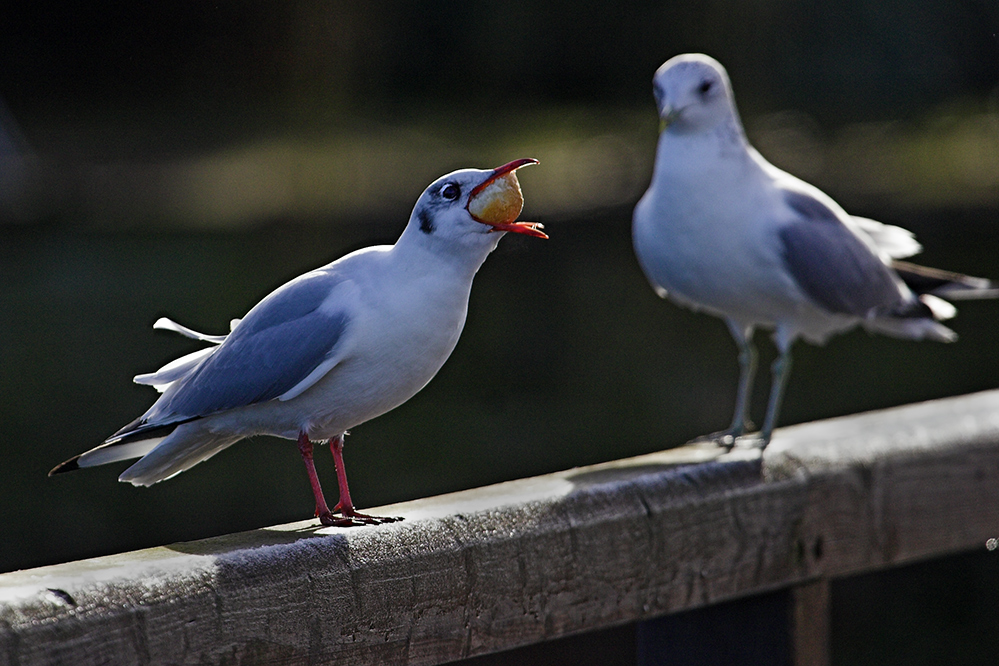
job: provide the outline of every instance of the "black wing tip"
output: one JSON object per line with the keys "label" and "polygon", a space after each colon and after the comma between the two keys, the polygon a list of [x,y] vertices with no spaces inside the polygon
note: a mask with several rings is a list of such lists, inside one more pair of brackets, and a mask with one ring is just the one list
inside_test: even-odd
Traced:
{"label": "black wing tip", "polygon": [[187,417],[179,420],[167,423],[155,424],[145,423],[138,419],[127,425],[106,440],[104,445],[112,445],[123,444],[146,439],[161,433],[165,436],[181,425],[201,417]]}
{"label": "black wing tip", "polygon": [[73,471],[80,469],[80,466],[78,462],[81,456],[78,455],[61,463],[48,472],[48,477],[51,477],[55,475]]}
{"label": "black wing tip", "polygon": [[[174,430],[177,426],[190,421],[198,417],[194,417],[175,422],[166,424],[152,424],[142,423],[140,418],[120,430],[105,441],[99,448],[124,444],[145,439],[161,433],[168,434]],[[82,469],[78,462],[84,454],[80,454],[56,466],[48,472],[48,477]]]}
{"label": "black wing tip", "polygon": [[965,300],[999,298],[999,281],[966,275],[947,270],[928,267],[903,261],[892,261],[891,266],[911,290],[918,294],[932,294],[948,300]]}

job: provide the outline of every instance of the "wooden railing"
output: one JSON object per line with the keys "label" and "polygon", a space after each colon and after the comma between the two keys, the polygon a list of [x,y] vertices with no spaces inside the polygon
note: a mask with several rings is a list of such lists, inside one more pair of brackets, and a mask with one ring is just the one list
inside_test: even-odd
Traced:
{"label": "wooden railing", "polygon": [[[999,390],[780,429],[762,460],[757,451],[693,446],[386,507],[374,512],[406,516],[404,522],[369,528],[322,529],[312,521],[0,575],[0,666],[38,664],[253,663],[437,664],[780,590],[790,590],[791,610],[786,616],[788,658],[805,665],[828,662],[830,579],[986,546],[999,532]],[[670,642],[647,621],[641,650],[647,663],[657,663],[655,650],[670,651]]]}

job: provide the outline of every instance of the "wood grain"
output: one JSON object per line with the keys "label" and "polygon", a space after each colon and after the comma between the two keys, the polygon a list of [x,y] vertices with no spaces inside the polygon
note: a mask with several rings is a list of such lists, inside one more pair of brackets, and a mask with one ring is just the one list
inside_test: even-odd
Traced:
{"label": "wood grain", "polygon": [[[762,462],[757,451],[694,446],[382,508],[374,513],[406,516],[405,522],[366,528],[321,528],[312,521],[0,575],[0,666],[39,664],[230,664],[243,663],[434,664],[652,617],[739,597],[976,548],[999,534],[999,391],[995,391],[780,429]],[[801,596],[802,609],[823,590]]]}

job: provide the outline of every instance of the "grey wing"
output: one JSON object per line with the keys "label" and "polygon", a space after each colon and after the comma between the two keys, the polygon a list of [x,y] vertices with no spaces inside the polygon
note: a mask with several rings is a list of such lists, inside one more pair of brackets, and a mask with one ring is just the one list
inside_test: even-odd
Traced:
{"label": "grey wing", "polygon": [[219,346],[185,375],[168,386],[163,395],[134,426],[195,418],[237,407],[275,399],[291,391],[307,380],[315,381],[334,365],[349,325],[348,303],[337,303],[335,292],[344,279],[328,269],[320,269],[296,279],[272,293],[251,310]]}
{"label": "grey wing", "polygon": [[823,202],[808,193],[789,189],[782,191],[785,201],[792,212],[792,219],[777,232],[783,244],[783,257],[785,265],[799,286],[812,301],[830,312],[864,317],[877,310],[892,309],[906,301],[906,289],[897,276],[871,246],[841,220],[839,215]]}

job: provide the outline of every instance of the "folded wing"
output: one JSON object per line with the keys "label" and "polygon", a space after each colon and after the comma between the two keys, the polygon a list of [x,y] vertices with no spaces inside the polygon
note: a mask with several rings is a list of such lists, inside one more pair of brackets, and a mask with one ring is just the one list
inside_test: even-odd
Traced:
{"label": "folded wing", "polygon": [[197,418],[238,407],[275,399],[293,389],[306,390],[300,384],[310,379],[309,386],[335,365],[350,321],[349,285],[330,269],[321,269],[302,276],[278,289],[254,307],[218,346],[186,356],[143,379],[144,383],[166,384],[163,395],[138,422],[117,433],[116,437],[124,436],[137,426]]}

